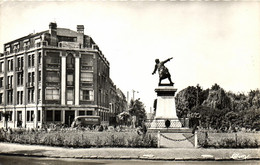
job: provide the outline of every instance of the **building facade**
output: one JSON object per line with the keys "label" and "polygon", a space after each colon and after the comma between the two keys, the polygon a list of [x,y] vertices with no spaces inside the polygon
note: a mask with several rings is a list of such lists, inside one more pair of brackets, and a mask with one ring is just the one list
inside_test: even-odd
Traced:
{"label": "building facade", "polygon": [[75,116],[84,115],[97,115],[101,117],[102,124],[108,125],[110,120],[126,108],[126,99],[122,92],[119,90],[110,78],[110,67],[108,62],[97,45],[92,38],[84,34],[84,25],[77,25],[77,31],[63,28],[58,28],[56,23],[50,23],[48,30],[26,36],[4,44],[4,52],[0,58],[0,127],[9,127],[14,128],[18,127],[33,128],[40,128],[50,124],[64,124],[70,126]]}

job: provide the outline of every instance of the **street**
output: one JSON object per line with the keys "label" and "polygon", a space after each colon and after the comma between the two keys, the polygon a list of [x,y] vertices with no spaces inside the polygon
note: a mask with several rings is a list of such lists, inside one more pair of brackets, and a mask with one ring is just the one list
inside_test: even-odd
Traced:
{"label": "street", "polygon": [[162,161],[140,160],[100,160],[78,159],[71,159],[65,158],[67,159],[59,158],[41,158],[29,157],[7,156],[2,156],[1,154],[0,159],[0,165],[29,165],[27,164],[34,165],[87,165],[119,165],[123,164],[130,165],[136,165],[140,164],[145,165],[209,165],[207,164],[216,165],[260,165],[260,161],[207,161]]}

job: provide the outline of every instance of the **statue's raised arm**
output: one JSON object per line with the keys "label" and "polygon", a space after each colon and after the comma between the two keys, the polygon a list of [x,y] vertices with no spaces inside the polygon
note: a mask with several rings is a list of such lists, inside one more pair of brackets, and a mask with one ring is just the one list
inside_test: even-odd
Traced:
{"label": "statue's raised arm", "polygon": [[163,61],[162,60],[163,64],[171,60],[173,57],[169,58],[167,60]]}
{"label": "statue's raised arm", "polygon": [[167,84],[165,85],[170,85],[172,86],[174,84],[171,79],[171,76],[168,70],[169,69],[165,67],[164,64],[172,59],[172,58],[173,57],[167,59],[167,60],[160,62],[160,60],[158,59],[155,60],[155,64],[156,62],[154,70],[152,74],[153,74],[157,71],[155,70],[158,70],[159,76],[159,86],[163,85],[161,83],[161,81],[164,79],[168,78],[168,79],[170,83],[171,84]]}

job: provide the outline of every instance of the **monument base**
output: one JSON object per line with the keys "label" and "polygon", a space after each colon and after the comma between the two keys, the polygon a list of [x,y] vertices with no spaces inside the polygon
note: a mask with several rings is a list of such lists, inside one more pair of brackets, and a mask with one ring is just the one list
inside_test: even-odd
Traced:
{"label": "monument base", "polygon": [[184,127],[183,126],[181,122],[179,120],[176,113],[176,109],[175,100],[174,96],[177,89],[170,85],[171,86],[160,86],[154,90],[157,94],[156,105],[156,111],[154,119],[151,123],[149,130],[153,130],[160,131],[165,129],[168,130],[185,130],[180,128]]}
{"label": "monument base", "polygon": [[151,128],[181,128],[182,126],[181,122],[176,118],[177,119],[154,119],[151,124]]}
{"label": "monument base", "polygon": [[158,133],[159,130],[160,132],[161,133],[192,133],[192,129],[183,127],[181,128],[148,128],[147,132],[150,133]]}

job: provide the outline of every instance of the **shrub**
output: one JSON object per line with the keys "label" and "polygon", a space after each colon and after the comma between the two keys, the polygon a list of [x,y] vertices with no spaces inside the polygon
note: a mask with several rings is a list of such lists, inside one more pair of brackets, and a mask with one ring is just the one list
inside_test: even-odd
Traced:
{"label": "shrub", "polygon": [[257,148],[259,147],[259,143],[257,139],[251,136],[246,136],[242,134],[239,137],[238,135],[240,134],[224,133],[212,133],[210,137],[206,138],[207,137],[199,135],[199,145],[204,148],[210,148],[208,147],[219,148]]}
{"label": "shrub", "polygon": [[75,147],[75,148],[82,147],[86,148],[91,147],[157,147],[157,141],[156,136],[149,134],[142,136],[138,135],[137,133],[132,131],[131,132],[127,132],[105,131],[101,132],[97,131],[93,131],[73,130],[69,129],[65,130],[50,130],[52,131],[38,130],[30,131],[21,129],[10,133],[3,131],[5,130],[0,130],[0,141],[11,142],[15,143],[28,144],[36,144],[52,146]]}

